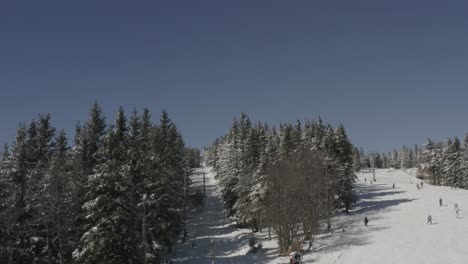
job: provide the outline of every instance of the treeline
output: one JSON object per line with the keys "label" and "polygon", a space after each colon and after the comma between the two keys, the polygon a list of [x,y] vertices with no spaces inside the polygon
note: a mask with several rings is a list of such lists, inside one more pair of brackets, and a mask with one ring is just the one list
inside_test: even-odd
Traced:
{"label": "treeline", "polygon": [[371,153],[365,154],[363,149],[354,148],[353,153],[353,158],[355,166],[355,170],[358,171],[362,168],[388,168],[401,169],[416,168],[421,164],[422,150],[416,143],[413,148],[411,148],[404,146],[400,149],[385,153]]}
{"label": "treeline", "polygon": [[330,220],[334,210],[341,207],[347,212],[356,200],[353,190],[353,184],[356,179],[353,168],[353,148],[342,125],[336,128],[323,124],[321,120],[294,124],[285,123],[280,125],[278,129],[270,128],[265,124],[260,123],[253,125],[247,115],[242,113],[239,119],[235,120],[228,133],[215,141],[213,145],[206,152],[208,166],[212,166],[220,181],[225,206],[229,215],[236,218],[238,222],[250,225],[254,233],[264,228],[273,229],[277,235],[281,252],[286,253],[291,246],[299,247],[305,239],[311,244],[320,224],[327,222],[330,228]]}
{"label": "treeline", "polygon": [[421,164],[418,171],[418,177],[429,179],[432,184],[437,185],[441,185],[454,187],[468,189],[468,133],[464,138],[463,144],[461,144],[460,140],[456,137],[447,140],[447,142],[435,142],[429,139],[424,146],[424,150],[421,157]]}
{"label": "treeline", "polygon": [[[64,131],[58,131],[52,126],[50,115],[41,115],[27,125],[20,125],[14,142],[10,147],[6,146],[1,157],[0,184],[0,263],[160,263],[160,253],[163,248],[170,248],[181,231],[184,202],[184,170],[199,163],[200,158],[194,151],[185,149],[182,137],[166,112],[162,113],[158,123],[153,124],[147,108],[140,114],[135,111],[128,118],[121,107],[113,124],[107,124],[99,104],[95,103],[91,108],[89,120],[83,125],[78,124],[71,145]],[[143,219],[147,223],[143,229]]]}
{"label": "treeline", "polygon": [[422,148],[417,145],[412,148],[402,147],[402,149],[393,151],[386,154],[373,153],[365,154],[363,150],[354,148],[353,153],[353,157],[356,171],[365,168],[393,168],[397,169],[418,168],[417,177],[421,179],[425,179],[429,180],[431,184],[448,186],[466,189],[468,189],[468,133],[464,138],[463,143],[456,137],[450,138],[445,142],[438,142],[428,139]]}

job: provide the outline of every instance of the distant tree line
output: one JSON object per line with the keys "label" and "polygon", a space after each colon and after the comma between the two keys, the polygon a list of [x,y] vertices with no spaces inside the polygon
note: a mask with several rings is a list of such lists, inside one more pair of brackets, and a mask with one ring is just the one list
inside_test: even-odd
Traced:
{"label": "distant tree line", "polygon": [[404,146],[399,150],[395,150],[386,154],[373,153],[365,154],[363,150],[354,148],[353,153],[353,158],[355,166],[355,170],[358,171],[363,168],[391,168],[400,169],[417,168],[417,177],[421,179],[425,179],[429,180],[431,184],[448,186],[466,189],[468,189],[468,134],[466,134],[462,144],[457,137],[450,138],[445,142],[435,142],[429,138],[422,148],[415,145],[413,149]]}
{"label": "distant tree line", "polygon": [[[186,149],[181,135],[167,113],[163,112],[157,125],[152,123],[150,113],[146,107],[141,115],[135,111],[128,118],[120,107],[116,119],[111,125],[107,123],[99,105],[95,103],[91,108],[89,120],[83,125],[78,124],[71,145],[64,131],[58,131],[52,126],[50,115],[41,115],[27,125],[21,124],[17,130],[16,138],[10,147],[5,146],[0,161],[0,263],[160,263],[161,248],[170,248],[181,231],[184,200],[184,169],[200,164],[200,155],[194,149]],[[143,217],[146,221],[146,235],[143,237]]]}
{"label": "distant tree line", "polygon": [[311,244],[322,223],[327,223],[331,227],[331,218],[336,209],[341,208],[348,212],[357,199],[353,191],[353,184],[356,179],[353,162],[353,146],[350,142],[342,125],[335,128],[328,124],[323,124],[321,120],[281,124],[278,129],[262,123],[252,124],[248,116],[243,113],[233,123],[228,133],[216,140],[206,152],[207,162],[216,172],[222,188],[222,196],[229,216],[236,218],[239,223],[248,224],[254,232],[261,231],[263,227],[276,232],[281,253],[285,254],[292,245],[296,247],[306,240]]}
{"label": "distant tree line", "polygon": [[187,161],[187,166],[191,168],[197,168],[202,166],[202,157],[199,149],[197,148],[186,148],[185,150],[185,154]]}
{"label": "distant tree line", "polygon": [[421,164],[418,171],[418,177],[428,179],[433,185],[441,185],[454,187],[468,189],[468,134],[464,136],[463,145],[457,137],[450,138],[445,142],[435,142],[430,139],[428,139],[424,147],[421,158]]}
{"label": "distant tree line", "polygon": [[359,149],[355,147],[353,150],[353,158],[355,166],[355,170],[358,171],[361,169],[374,168],[382,169],[383,168],[406,169],[412,168],[416,168],[421,164],[422,149],[415,143],[414,148],[410,148],[406,146],[404,146],[400,149],[385,153],[379,153],[375,152],[366,154],[362,148]]}

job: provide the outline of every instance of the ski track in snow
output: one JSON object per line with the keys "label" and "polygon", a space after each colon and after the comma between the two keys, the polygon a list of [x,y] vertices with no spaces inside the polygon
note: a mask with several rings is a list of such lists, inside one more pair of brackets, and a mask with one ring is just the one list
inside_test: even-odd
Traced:
{"label": "ski track in snow", "polygon": [[[333,264],[347,263],[356,264],[376,263],[380,264],[409,263],[439,264],[443,263],[460,264],[468,262],[468,224],[463,214],[468,206],[468,191],[430,185],[426,182],[420,191],[415,186],[421,180],[415,179],[413,171],[384,169],[376,171],[376,182],[370,185],[371,173],[359,173],[355,191],[360,199],[349,214],[337,213],[332,222],[333,226],[331,232],[323,230],[318,236],[312,248],[312,252],[304,256],[304,263]],[[211,263],[210,252],[210,238],[215,240],[216,264],[246,264],[250,263],[271,264],[289,264],[288,257],[279,257],[275,240],[269,241],[266,232],[255,235],[262,239],[263,249],[257,254],[247,253],[250,229],[238,229],[226,217],[217,182],[212,173],[207,173],[207,179],[205,208],[202,212],[192,211],[187,224],[188,238],[185,244],[178,243],[175,247],[171,258],[175,263],[194,264]],[[194,188],[202,188],[203,181],[201,176],[191,176]],[[460,216],[456,217],[454,206],[455,201],[460,207]],[[426,224],[427,217],[430,213],[433,218],[433,225]],[[363,220],[366,215],[370,219],[369,225],[365,228]],[[191,248],[191,241],[197,242],[198,248]],[[443,199],[443,207],[438,204],[439,196]],[[395,190],[391,187],[395,183]]]}

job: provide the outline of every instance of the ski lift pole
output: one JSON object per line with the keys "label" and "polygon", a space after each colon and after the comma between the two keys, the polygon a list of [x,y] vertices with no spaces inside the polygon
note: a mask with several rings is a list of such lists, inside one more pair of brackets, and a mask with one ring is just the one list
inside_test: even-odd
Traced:
{"label": "ski lift pole", "polygon": [[205,181],[206,183],[205,172],[203,172],[203,196],[206,197],[206,188],[205,185],[206,187]]}
{"label": "ski lift pole", "polygon": [[215,264],[215,246],[214,239],[211,239],[210,244],[210,253],[212,262],[210,263]]}
{"label": "ski lift pole", "polygon": [[146,202],[147,194],[143,194],[143,210],[142,227],[142,236],[144,252],[144,264],[146,264],[147,263],[146,258],[146,245],[147,241],[146,236]]}
{"label": "ski lift pole", "polygon": [[376,155],[377,151],[373,150],[371,152],[371,161],[373,176],[373,182],[376,182],[375,175],[375,166],[376,168],[375,163]]}
{"label": "ski lift pole", "polygon": [[183,214],[183,234],[182,243],[185,243],[186,241],[187,234],[186,227],[186,215],[187,197],[187,171],[184,167],[184,197]]}

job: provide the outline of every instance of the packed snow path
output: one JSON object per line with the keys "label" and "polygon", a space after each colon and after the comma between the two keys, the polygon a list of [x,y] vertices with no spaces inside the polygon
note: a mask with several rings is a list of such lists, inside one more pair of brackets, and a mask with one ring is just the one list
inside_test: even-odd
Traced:
{"label": "packed snow path", "polygon": [[[417,190],[416,183],[422,182],[415,178],[413,173],[390,169],[376,171],[376,182],[371,184],[372,173],[359,173],[355,191],[360,199],[349,214],[338,213],[334,219],[332,231],[320,234],[313,247],[312,252],[304,257],[304,263],[349,263],[353,264],[372,263],[386,264],[403,263],[413,263],[436,264],[443,263],[468,263],[468,219],[464,216],[468,211],[468,191],[430,185],[425,183],[423,189]],[[231,222],[226,219],[221,198],[218,191],[217,182],[211,173],[207,175],[207,194],[204,212],[192,212],[187,227],[189,236],[186,244],[178,244],[175,249],[173,259],[175,263],[188,263],[192,264],[211,263],[210,254],[210,239],[215,238],[217,263],[248,263],[283,264],[288,263],[287,257],[278,257],[275,241],[268,241],[265,234],[258,234],[262,239],[264,247],[258,254],[246,254],[250,229],[236,229]],[[192,176],[193,188],[202,188],[202,177]],[[456,215],[454,208],[456,202],[460,208],[460,215]],[[432,224],[426,224],[428,214],[432,215]],[[364,216],[370,219],[368,226],[364,226]],[[192,248],[191,239],[197,244],[198,248]],[[443,205],[439,207],[439,198],[443,198]],[[391,187],[395,182],[395,189]]]}
{"label": "packed snow path", "polygon": [[[188,236],[185,244],[178,243],[175,248],[171,259],[176,263],[198,264],[199,263],[211,263],[211,251],[210,242],[212,238],[215,243],[216,264],[246,263],[268,263],[275,255],[268,257],[264,254],[247,254],[248,248],[248,240],[250,236],[250,229],[239,229],[234,227],[235,223],[230,222],[227,218],[222,199],[218,187],[218,182],[214,177],[213,173],[209,172],[208,169],[196,170],[191,176],[192,184],[191,188],[203,189],[203,177],[201,173],[206,172],[206,194],[203,211],[192,211],[187,222],[187,228]],[[261,256],[262,260],[257,259]]]}

